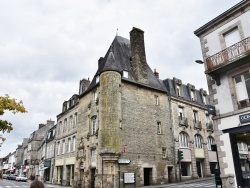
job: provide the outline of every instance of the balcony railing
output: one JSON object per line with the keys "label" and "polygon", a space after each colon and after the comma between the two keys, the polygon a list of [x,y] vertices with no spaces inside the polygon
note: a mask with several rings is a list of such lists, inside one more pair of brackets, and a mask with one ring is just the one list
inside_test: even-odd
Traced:
{"label": "balcony railing", "polygon": [[207,123],[206,124],[207,131],[214,131],[213,123],[211,122]]}
{"label": "balcony railing", "polygon": [[250,37],[247,38],[239,42],[212,56],[207,58],[206,61],[207,67],[207,71],[209,71],[213,70],[213,69],[223,65],[240,57],[245,55],[250,52]]}
{"label": "balcony railing", "polygon": [[188,123],[187,118],[183,117],[182,118],[179,116],[178,115],[179,125],[179,126],[183,126],[188,127]]}
{"label": "balcony railing", "polygon": [[197,121],[195,122],[194,120],[194,129],[202,129],[201,121]]}

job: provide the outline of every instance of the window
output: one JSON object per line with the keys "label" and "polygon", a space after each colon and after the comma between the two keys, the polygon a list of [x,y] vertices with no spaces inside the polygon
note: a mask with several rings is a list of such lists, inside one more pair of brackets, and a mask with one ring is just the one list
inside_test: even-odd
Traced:
{"label": "window", "polygon": [[128,71],[123,71],[123,77],[128,78]]}
{"label": "window", "polygon": [[223,35],[226,43],[226,47],[228,47],[235,44],[236,43],[240,41],[241,41],[240,33],[239,32],[238,27],[235,27],[235,28],[228,32]]}
{"label": "window", "polygon": [[247,72],[243,74],[235,77],[234,79],[235,81],[236,89],[237,99],[241,108],[244,107],[249,106],[250,92],[250,73],[248,72]]}
{"label": "window", "polygon": [[183,120],[184,117],[183,108],[181,107],[180,106],[178,112],[179,110],[179,116],[180,120]]}
{"label": "window", "polygon": [[248,147],[246,143],[240,142],[241,143],[237,143],[238,147],[238,151],[241,152],[247,152],[248,154]]}
{"label": "window", "polygon": [[58,149],[57,155],[60,155],[60,142],[58,142],[58,144],[56,145],[58,145],[57,149]]}
{"label": "window", "polygon": [[60,133],[60,129],[62,131],[63,130],[62,126],[62,122],[60,120],[58,128],[58,134]]}
{"label": "window", "polygon": [[98,94],[97,96],[97,91],[94,91],[93,94],[93,100],[95,104],[97,102]]}
{"label": "window", "polygon": [[70,123],[69,127],[72,128],[73,126],[73,116],[71,114],[70,119]]}
{"label": "window", "polygon": [[195,101],[195,91],[193,90],[191,90],[191,101]]}
{"label": "window", "polygon": [[31,143],[29,143],[28,146],[28,151],[32,150],[31,149]]}
{"label": "window", "polygon": [[45,154],[47,154],[46,158],[49,158],[50,152],[49,154],[50,150],[50,148],[51,147],[47,146],[47,153]]}
{"label": "window", "polygon": [[71,139],[69,137],[68,142],[68,152],[72,151],[71,150]]}
{"label": "window", "polygon": [[157,122],[157,134],[162,134],[161,126],[161,122]]}
{"label": "window", "polygon": [[167,157],[166,152],[166,148],[162,148],[162,158],[166,158]]}
{"label": "window", "polygon": [[197,123],[198,119],[198,112],[197,111],[193,111],[194,124],[195,123]]}
{"label": "window", "polygon": [[62,154],[66,153],[65,152],[65,141],[63,141],[62,150]]}
{"label": "window", "polygon": [[209,124],[210,123],[210,119],[208,114],[206,114],[205,119],[206,124]]}
{"label": "window", "polygon": [[100,75],[96,76],[96,83],[98,83],[100,78],[99,76]]}
{"label": "window", "polygon": [[181,96],[181,94],[180,85],[176,85],[176,94],[177,96]]}
{"label": "window", "polygon": [[76,137],[73,137],[73,151],[75,151],[76,141]]}
{"label": "window", "polygon": [[206,99],[206,95],[203,95],[203,103],[206,105],[207,104]]}
{"label": "window", "polygon": [[191,163],[189,162],[181,162],[182,176],[191,176]]}
{"label": "window", "polygon": [[195,141],[194,139],[195,144],[195,148],[198,149],[202,149],[202,137],[198,134],[195,135]]}
{"label": "window", "polygon": [[91,149],[91,158],[92,166],[95,166],[96,164],[96,149]]}
{"label": "window", "polygon": [[64,131],[68,130],[67,129],[67,119],[64,119]]}
{"label": "window", "polygon": [[155,105],[159,105],[159,99],[157,95],[154,95],[154,103]]}
{"label": "window", "polygon": [[97,116],[95,116],[91,118],[92,126],[92,133],[91,131],[92,135],[96,133],[97,129]]}
{"label": "window", "polygon": [[210,150],[211,150],[211,145],[215,144],[214,143],[214,138],[210,136],[207,138],[207,149]]}
{"label": "window", "polygon": [[179,147],[186,147],[187,149],[188,145],[188,137],[187,133],[183,132],[182,131],[179,135]]}
{"label": "window", "polygon": [[75,113],[74,116],[73,126],[74,128],[77,124],[77,113]]}

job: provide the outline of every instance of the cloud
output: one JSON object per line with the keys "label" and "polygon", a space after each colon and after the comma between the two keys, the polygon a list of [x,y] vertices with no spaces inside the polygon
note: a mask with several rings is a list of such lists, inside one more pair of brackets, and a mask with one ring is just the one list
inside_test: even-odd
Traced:
{"label": "cloud", "polygon": [[22,100],[28,111],[28,114],[16,114],[6,113],[3,118],[10,120],[13,124],[14,128],[13,132],[4,135],[7,139],[1,148],[0,157],[4,156],[16,149],[17,145],[22,143],[22,138],[28,137],[37,128],[39,123],[45,123],[50,118],[56,121],[56,117],[61,111],[63,102],[69,99],[73,94],[78,93],[79,79],[88,78],[92,79],[96,71],[99,57],[104,56],[116,34],[129,39],[129,33],[134,26],[144,30],[147,61],[152,69],[156,68],[159,73],[161,79],[177,77],[185,83],[190,83],[195,85],[197,89],[202,88],[207,89],[203,66],[195,63],[195,59],[202,59],[199,40],[192,32],[235,4],[240,0],[212,0],[208,1],[192,0],[158,0],[154,1],[148,0],[140,0],[136,1],[128,0],[117,1],[113,0],[79,0],[71,1],[67,0],[23,1],[7,0],[9,1],[0,1],[0,55],[0,95],[8,94],[12,97]]}

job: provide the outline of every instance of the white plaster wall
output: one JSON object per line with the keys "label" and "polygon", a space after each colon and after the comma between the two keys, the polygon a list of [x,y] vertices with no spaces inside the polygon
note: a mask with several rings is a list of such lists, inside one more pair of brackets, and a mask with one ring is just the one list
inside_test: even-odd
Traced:
{"label": "white plaster wall", "polygon": [[213,85],[213,89],[216,89],[217,93],[214,95],[214,99],[218,99],[218,104],[215,105],[216,109],[218,109],[220,110],[220,114],[224,114],[225,113],[234,111],[233,106],[230,89],[228,80],[227,76],[223,75],[221,75],[220,80],[222,85],[218,86],[215,84]]}
{"label": "white plaster wall", "polygon": [[219,37],[219,32],[220,32],[226,28],[230,26],[240,20],[241,20],[241,22],[244,33],[245,38],[250,36],[250,11],[247,11],[246,13],[240,16],[235,19],[224,25],[218,29],[212,32],[205,37],[206,40],[207,38],[207,42],[205,46],[209,48],[209,50],[206,54],[211,56],[217,53],[222,50],[221,47]]}
{"label": "white plaster wall", "polygon": [[234,174],[234,181],[236,185],[235,187],[237,187],[237,184],[235,175],[235,171],[233,159],[231,147],[231,143],[230,141],[229,134],[227,133],[222,135],[221,134],[220,139],[224,141],[224,146],[220,146],[221,150],[225,152],[226,153],[226,157],[223,157],[223,162],[227,164],[229,166],[226,168],[224,168],[226,176],[228,174]]}
{"label": "white plaster wall", "polygon": [[238,127],[240,123],[239,119],[239,115],[236,115],[232,116],[221,119],[221,124],[219,126],[219,130],[230,129],[228,128]]}

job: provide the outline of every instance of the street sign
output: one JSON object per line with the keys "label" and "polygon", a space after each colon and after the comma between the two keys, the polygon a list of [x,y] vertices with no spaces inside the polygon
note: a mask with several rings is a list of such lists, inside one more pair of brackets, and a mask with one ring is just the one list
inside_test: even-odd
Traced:
{"label": "street sign", "polygon": [[118,163],[121,164],[129,164],[130,162],[130,160],[128,159],[118,159]]}

